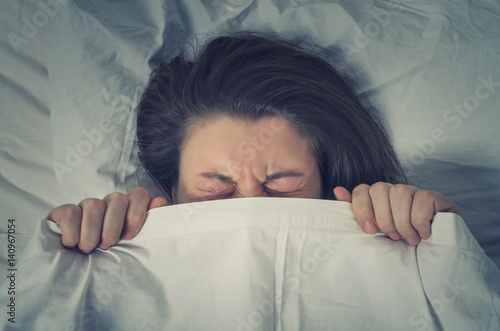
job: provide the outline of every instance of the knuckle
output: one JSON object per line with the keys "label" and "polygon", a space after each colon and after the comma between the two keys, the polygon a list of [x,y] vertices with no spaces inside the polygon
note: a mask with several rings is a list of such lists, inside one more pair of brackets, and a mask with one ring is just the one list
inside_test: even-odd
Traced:
{"label": "knuckle", "polygon": [[149,191],[142,187],[135,187],[137,188],[133,188],[128,194],[129,197],[139,197],[147,199],[151,199],[151,197]]}
{"label": "knuckle", "polygon": [[406,185],[402,184],[394,184],[389,190],[391,196],[400,197],[406,194],[408,190],[407,189]]}
{"label": "knuckle", "polygon": [[370,186],[366,184],[360,184],[353,189],[352,193],[353,195],[357,194],[356,195],[365,191],[369,190]]}
{"label": "knuckle", "polygon": [[108,204],[111,202],[120,206],[124,207],[128,206],[129,201],[127,196],[125,194],[118,192],[113,192],[115,193],[111,193],[106,196],[105,199]]}
{"label": "knuckle", "polygon": [[92,211],[103,212],[105,208],[105,204],[102,200],[94,198],[90,198],[84,200],[80,203],[83,208]]}
{"label": "knuckle", "polygon": [[414,200],[424,201],[428,200],[432,200],[434,197],[433,192],[426,190],[418,190],[414,195]]}
{"label": "knuckle", "polygon": [[389,184],[382,182],[377,182],[370,187],[369,190],[370,195],[375,195],[383,193],[381,192],[386,192],[388,188],[391,184]]}
{"label": "knuckle", "polygon": [[63,211],[62,215],[62,219],[65,220],[72,221],[76,219],[81,219],[82,217],[82,209],[78,206],[73,205],[73,206],[68,207]]}

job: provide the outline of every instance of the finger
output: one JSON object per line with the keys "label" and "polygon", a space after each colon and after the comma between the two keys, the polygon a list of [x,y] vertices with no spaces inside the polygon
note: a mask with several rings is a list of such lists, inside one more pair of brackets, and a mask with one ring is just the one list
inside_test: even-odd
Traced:
{"label": "finger", "polygon": [[434,197],[435,212],[450,212],[454,213],[458,215],[461,215],[459,209],[453,204],[454,203],[442,194],[438,192],[432,191],[431,191]]}
{"label": "finger", "polygon": [[82,209],[83,213],[81,226],[80,241],[78,247],[82,253],[87,254],[91,253],[97,246],[100,240],[103,220],[105,209],[105,203],[99,199],[84,199],[79,205]]}
{"label": "finger", "polygon": [[419,236],[423,239],[429,239],[431,232],[431,221],[436,212],[435,202],[435,198],[432,192],[424,190],[418,190],[414,195],[413,199],[413,203],[411,211],[411,222],[414,229],[418,232]]}
{"label": "finger", "polygon": [[61,230],[62,238],[62,244],[67,248],[72,248],[79,244],[80,238],[80,232],[82,217],[82,210],[79,206],[72,204],[65,204],[54,209],[46,218],[58,224]]}
{"label": "finger", "polygon": [[400,240],[401,238],[400,234],[398,233],[394,223],[393,215],[391,206],[390,201],[389,193],[390,189],[393,185],[388,183],[379,182],[374,184],[370,187],[369,192],[371,199],[373,207],[376,223],[381,230],[383,232],[393,240]]}
{"label": "finger", "polygon": [[418,232],[422,239],[428,239],[431,234],[431,220],[437,212],[452,212],[460,215],[458,208],[447,198],[439,192],[424,190],[420,190],[415,193],[411,216],[411,221],[413,226]]}
{"label": "finger", "polygon": [[413,201],[413,195],[419,190],[412,186],[400,184],[392,186],[389,193],[392,212],[395,226],[400,235],[404,238],[407,243],[411,245],[417,245],[421,239],[417,231],[413,227],[411,223],[411,213]]}
{"label": "finger", "polygon": [[124,239],[131,239],[136,236],[142,227],[151,199],[149,192],[145,189],[140,187],[136,187],[130,191],[127,195],[129,200],[129,204],[128,209],[126,213],[125,220],[121,237]]}
{"label": "finger", "polygon": [[99,245],[99,248],[103,249],[107,249],[118,242],[121,234],[129,202],[127,195],[116,192],[107,195],[103,200],[106,206]]}
{"label": "finger", "polygon": [[157,197],[157,198],[152,199],[148,207],[148,210],[156,208],[161,207],[167,206],[168,203],[167,200],[161,197]]}
{"label": "finger", "polygon": [[71,204],[65,204],[60,206],[59,206],[54,209],[47,215],[45,219],[48,220],[52,221],[59,225],[60,225],[60,221],[62,218],[66,209],[76,206],[77,205]]}
{"label": "finger", "polygon": [[361,184],[354,188],[352,195],[352,208],[354,216],[356,220],[365,232],[369,234],[373,234],[378,231],[378,227],[377,227],[371,199],[369,193],[369,188],[371,187],[365,184]]}
{"label": "finger", "polygon": [[343,187],[339,186],[336,186],[333,191],[335,199],[338,201],[342,201],[351,203],[352,201],[352,197],[348,190]]}

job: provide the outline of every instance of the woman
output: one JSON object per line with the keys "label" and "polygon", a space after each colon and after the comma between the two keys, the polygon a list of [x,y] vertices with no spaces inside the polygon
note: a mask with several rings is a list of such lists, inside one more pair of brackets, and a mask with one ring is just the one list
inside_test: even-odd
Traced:
{"label": "woman", "polygon": [[[270,196],[332,199],[351,202],[355,218],[366,233],[372,234],[380,230],[394,240],[404,239],[412,246],[430,237],[430,222],[436,212],[458,212],[456,205],[439,193],[406,185],[403,173],[385,132],[368,104],[357,94],[344,76],[325,61],[292,43],[259,35],[246,33],[227,37],[219,37],[209,42],[193,62],[189,62],[181,55],[157,68],[153,73],[138,108],[137,131],[141,162],[153,178],[170,194],[174,204],[203,200],[244,197]],[[47,218],[61,226],[63,244],[69,248],[77,246],[84,253],[90,253],[96,246],[106,250],[120,239],[131,239],[141,230],[147,209],[168,205],[164,198],[152,199],[146,189],[136,187],[127,194],[112,193],[101,199],[85,199],[78,205],[63,205],[50,212]]]}

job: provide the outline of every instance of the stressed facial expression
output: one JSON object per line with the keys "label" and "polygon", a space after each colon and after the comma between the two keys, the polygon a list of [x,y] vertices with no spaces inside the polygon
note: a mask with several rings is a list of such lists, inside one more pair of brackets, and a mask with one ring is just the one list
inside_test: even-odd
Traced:
{"label": "stressed facial expression", "polygon": [[289,122],[279,117],[267,117],[253,122],[222,116],[204,120],[190,126],[181,151],[178,185],[173,190],[174,203],[184,203],[198,201],[246,197],[284,197],[321,198],[321,182],[318,166],[309,143]]}

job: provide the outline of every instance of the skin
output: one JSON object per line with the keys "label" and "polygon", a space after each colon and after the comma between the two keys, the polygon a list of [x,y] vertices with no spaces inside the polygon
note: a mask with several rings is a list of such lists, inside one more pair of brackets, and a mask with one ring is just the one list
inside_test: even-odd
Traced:
{"label": "skin", "polygon": [[[278,117],[265,118],[253,123],[223,116],[193,124],[182,147],[178,184],[173,190],[174,204],[196,201],[246,197],[282,197],[321,198],[320,174],[310,144],[287,121]],[[416,245],[423,239],[428,239],[431,234],[431,219],[438,212],[453,212],[459,214],[457,207],[448,199],[438,192],[423,190],[407,185],[378,182],[373,185],[360,184],[351,193],[342,187],[336,187],[333,192],[337,200],[351,202],[354,217],[365,232],[369,234],[376,233],[379,229],[393,240],[405,239],[408,244]],[[57,223],[61,228],[63,245],[68,248],[78,247],[83,254],[90,254],[96,247],[107,249],[117,243],[119,239],[131,239],[137,235],[144,223],[147,210],[168,205],[164,198],[151,199],[149,192],[139,187],[131,190],[127,195],[117,192],[109,194],[102,199],[85,199],[77,205],[68,204],[60,206],[51,211],[46,218]]]}
{"label": "skin", "polygon": [[181,155],[178,186],[173,191],[174,203],[183,203],[204,200],[245,197],[264,197],[268,196],[283,197],[321,198],[321,181],[318,167],[313,152],[308,143],[295,129],[284,120],[267,118],[252,123],[226,117],[219,117],[190,128]]}

